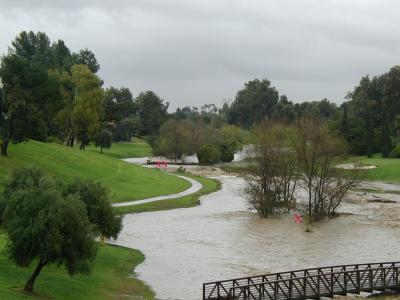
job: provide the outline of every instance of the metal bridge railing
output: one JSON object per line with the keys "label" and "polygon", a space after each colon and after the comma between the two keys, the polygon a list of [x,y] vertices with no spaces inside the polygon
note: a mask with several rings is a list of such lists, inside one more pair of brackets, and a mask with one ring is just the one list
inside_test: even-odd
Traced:
{"label": "metal bridge railing", "polygon": [[384,263],[375,263],[333,266],[299,270],[248,277],[205,283],[203,286],[203,299],[271,299],[275,300],[280,299],[294,299],[317,298],[324,296],[342,295],[348,293],[358,293],[362,291],[384,290],[386,289],[399,290],[399,276],[400,262],[386,262]]}

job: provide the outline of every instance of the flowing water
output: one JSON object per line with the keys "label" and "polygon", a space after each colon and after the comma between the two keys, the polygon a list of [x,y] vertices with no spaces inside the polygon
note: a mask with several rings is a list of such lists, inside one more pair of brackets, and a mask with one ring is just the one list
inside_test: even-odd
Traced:
{"label": "flowing water", "polygon": [[[222,182],[222,190],[201,198],[201,205],[197,207],[158,212],[125,215],[123,232],[115,243],[138,249],[146,255],[146,261],[135,269],[139,278],[151,286],[157,294],[157,299],[201,299],[202,282],[295,269],[336,264],[389,261],[400,260],[400,196],[391,194],[389,204],[369,194],[355,193],[340,207],[340,211],[350,213],[331,220],[322,222],[312,227],[312,232],[306,233],[303,225],[297,225],[293,220],[293,216],[288,214],[282,216],[260,220],[254,211],[249,211],[246,202],[241,193],[244,182],[240,178],[226,176],[219,178]],[[392,185],[389,189],[394,190],[400,187]],[[383,198],[385,193],[378,196]]]}

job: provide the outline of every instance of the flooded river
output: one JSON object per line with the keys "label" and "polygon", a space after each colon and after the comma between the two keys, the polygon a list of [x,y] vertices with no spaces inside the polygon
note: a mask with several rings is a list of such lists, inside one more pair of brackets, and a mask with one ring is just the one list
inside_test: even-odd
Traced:
{"label": "flooded river", "polygon": [[[249,211],[241,192],[244,182],[240,178],[226,176],[219,178],[223,183],[221,191],[202,197],[200,206],[175,210],[127,215],[124,219],[124,229],[116,243],[141,250],[146,256],[145,262],[137,267],[136,271],[139,277],[155,290],[158,299],[201,299],[202,282],[301,268],[337,264],[388,261],[400,260],[400,195],[391,194],[389,202],[362,192],[353,195],[340,207],[340,211],[352,213],[312,226],[312,233],[305,233],[303,225],[297,225],[289,214],[278,217],[260,220],[255,212]],[[391,186],[387,189],[396,190],[399,186]],[[379,194],[381,198],[385,195]]]}

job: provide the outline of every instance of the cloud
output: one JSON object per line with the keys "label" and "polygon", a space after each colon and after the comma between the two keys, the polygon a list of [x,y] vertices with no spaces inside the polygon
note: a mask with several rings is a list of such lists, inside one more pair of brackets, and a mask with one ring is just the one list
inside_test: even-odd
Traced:
{"label": "cloud", "polygon": [[397,13],[400,8],[400,2],[393,0],[324,0],[190,0],[148,0],[132,1],[124,0],[56,1],[52,0],[38,1],[0,1],[0,52],[5,53],[11,40],[22,30],[45,31],[53,40],[61,38],[75,51],[87,47],[95,53],[101,65],[100,75],[105,81],[106,86],[127,86],[136,94],[143,90],[153,90],[170,103],[172,109],[182,105],[199,106],[206,103],[221,104],[227,98],[233,98],[244,82],[256,78],[268,78],[279,91],[295,101],[318,100],[326,97],[339,104],[362,76],[368,73],[372,75],[383,73],[398,62],[400,47],[399,33],[400,23]]}

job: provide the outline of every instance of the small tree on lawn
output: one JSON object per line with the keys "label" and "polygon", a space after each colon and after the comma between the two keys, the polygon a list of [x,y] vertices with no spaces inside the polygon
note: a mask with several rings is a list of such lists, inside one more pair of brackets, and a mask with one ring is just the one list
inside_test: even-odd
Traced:
{"label": "small tree on lawn", "polygon": [[101,151],[102,154],[103,152],[103,148],[109,149],[111,147],[112,139],[112,132],[106,129],[103,129],[97,136],[95,142],[96,147],[100,147]]}
{"label": "small tree on lawn", "polygon": [[116,215],[110,203],[108,189],[99,183],[92,180],[75,180],[73,183],[69,184],[64,187],[64,195],[76,195],[85,203],[89,220],[92,223],[96,226],[97,233],[102,239],[102,243],[104,237],[109,238],[117,238],[118,235],[122,228],[122,219],[120,216]]}
{"label": "small tree on lawn", "polygon": [[[33,293],[35,281],[44,266],[54,263],[58,265],[64,265],[71,275],[77,272],[88,272],[90,264],[96,256],[95,232],[93,228],[93,224],[89,221],[84,203],[75,195],[70,195],[63,197],[57,184],[36,168],[24,168],[15,173],[11,182],[6,188],[5,197],[6,204],[3,214],[3,226],[8,235],[7,254],[20,266],[28,266],[37,260],[37,266],[25,285],[24,290]],[[21,184],[23,180],[26,184]]]}

